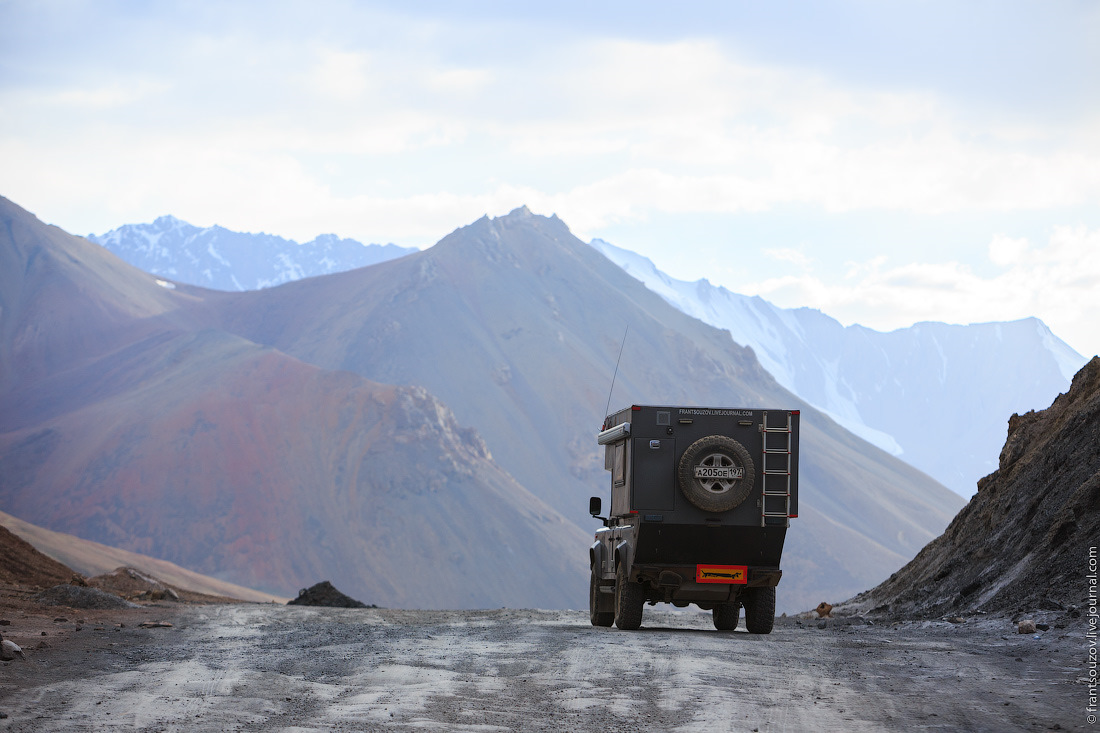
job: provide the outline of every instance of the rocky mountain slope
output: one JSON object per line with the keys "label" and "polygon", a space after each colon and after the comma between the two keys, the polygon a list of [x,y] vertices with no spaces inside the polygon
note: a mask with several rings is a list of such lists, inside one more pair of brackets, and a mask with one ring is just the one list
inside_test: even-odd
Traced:
{"label": "rocky mountain slope", "polygon": [[[28,384],[70,368],[75,361],[99,358],[162,328],[156,321],[171,320],[170,313],[179,307],[180,297],[155,284],[155,278],[128,265],[97,246],[42,223],[7,200],[0,198],[0,394],[26,394]],[[11,411],[0,413],[0,421],[18,419],[18,415]],[[57,395],[55,402],[64,403],[69,395]]]}
{"label": "rocky mountain slope", "polygon": [[219,226],[200,228],[170,216],[163,216],[148,224],[128,224],[101,235],[88,234],[87,239],[104,247],[125,261],[145,271],[174,281],[222,290],[254,290],[298,279],[348,270],[403,256],[417,250],[394,245],[364,244],[332,234],[325,234],[303,244],[274,235],[235,232]]}
{"label": "rocky mountain slope", "polygon": [[[521,209],[498,219],[485,218],[456,231],[428,250],[373,267],[246,294],[206,294],[201,307],[215,311],[222,328],[324,368],[347,370],[381,382],[424,386],[454,410],[459,422],[477,427],[496,461],[522,484],[580,527],[593,527],[586,514],[587,496],[607,491],[609,482],[594,436],[600,426],[625,325],[630,326],[611,407],[627,403],[805,406],[762,370],[751,351],[736,345],[727,334],[681,313],[574,236],[563,222]],[[963,501],[914,469],[857,439],[812,409],[804,414],[801,517],[790,534],[781,603],[816,605],[822,593],[859,588],[860,578],[885,577],[939,532]]]}
{"label": "rocky mountain slope", "polygon": [[585,535],[494,465],[477,433],[456,423],[447,408],[421,388],[380,385],[348,372],[324,370],[207,325],[185,306],[201,301],[201,291],[170,290],[96,246],[43,224],[6,200],[0,200],[0,277],[6,278],[0,315],[0,364],[0,507],[27,521],[168,560],[285,597],[325,577],[360,597],[383,605],[463,608],[508,605],[549,606],[582,594]]}
{"label": "rocky mountain slope", "polygon": [[1003,424],[1010,414],[1043,407],[1062,391],[1086,360],[1056,336],[1039,319],[964,325],[924,323],[886,333],[855,325],[846,327],[819,311],[807,308],[782,309],[758,297],[740,295],[702,280],[693,283],[677,280],[658,270],[650,260],[597,239],[591,245],[677,308],[709,324],[729,331],[737,343],[752,347],[761,364],[783,385],[858,435],[924,471],[964,497],[974,494],[977,480],[993,470]]}
{"label": "rocky mountain slope", "polygon": [[1012,416],[997,470],[980,481],[978,492],[939,538],[928,544],[912,561],[883,583],[844,604],[843,611],[923,617],[980,612],[1024,613],[1039,610],[1060,611],[1083,605],[1087,596],[1088,553],[1100,537],[1100,357],[1095,357],[1075,376],[1068,392],[1059,396],[1047,410]]}

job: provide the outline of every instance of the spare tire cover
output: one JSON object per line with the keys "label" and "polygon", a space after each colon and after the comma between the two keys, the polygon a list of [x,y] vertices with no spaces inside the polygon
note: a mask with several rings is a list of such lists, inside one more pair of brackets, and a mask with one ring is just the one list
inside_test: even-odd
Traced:
{"label": "spare tire cover", "polygon": [[678,465],[678,482],[681,490],[690,503],[707,512],[724,512],[739,506],[747,497],[752,490],[755,478],[754,465],[748,452],[742,444],[727,436],[713,435],[698,439],[684,451]]}

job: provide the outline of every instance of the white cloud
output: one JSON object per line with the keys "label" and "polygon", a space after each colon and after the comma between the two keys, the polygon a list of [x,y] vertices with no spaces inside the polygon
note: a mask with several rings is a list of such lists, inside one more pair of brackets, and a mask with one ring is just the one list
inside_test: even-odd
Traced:
{"label": "white cloud", "polygon": [[352,101],[362,96],[368,90],[368,55],[361,52],[352,52],[321,49],[317,61],[305,78],[309,87],[338,101]]}
{"label": "white cloud", "polygon": [[459,68],[445,68],[445,69],[428,73],[423,81],[426,87],[437,93],[445,95],[459,95],[478,94],[487,89],[494,79],[494,74],[487,69]]}
{"label": "white cloud", "polygon": [[[1034,212],[1053,226],[1073,207],[1095,213],[1100,196],[1100,126],[1094,103],[1068,115],[1007,115],[979,107],[949,83],[902,87],[837,77],[811,67],[763,63],[721,34],[648,34],[649,41],[500,20],[441,18],[337,1],[304,18],[296,5],[174,7],[175,18],[154,13],[106,18],[95,4],[79,5],[68,18],[70,35],[9,50],[0,92],[0,192],[72,232],[99,232],[169,212],[191,221],[307,239],[327,230],[362,239],[424,245],[485,213],[497,216],[523,203],[542,213],[556,213],[584,237],[619,222],[661,222],[671,247],[698,220],[777,217],[809,210],[853,217],[893,211],[910,217]],[[799,241],[756,240],[769,252],[772,269],[788,263],[794,275],[756,282],[757,291],[789,305],[815,305],[841,318],[887,328],[929,318],[956,321],[1039,315],[1078,348],[1097,349],[1087,315],[1097,307],[1094,230],[1057,228],[1040,247],[999,224],[988,231],[989,245],[961,251],[955,261],[927,263],[922,252],[893,251],[891,262],[851,257],[838,244],[829,261],[855,260],[846,279],[816,279]],[[58,20],[43,10],[40,28],[54,28]],[[42,36],[14,28],[13,40]],[[38,14],[39,4],[25,4],[21,14]],[[718,232],[710,243],[735,241]]]}
{"label": "white cloud", "polygon": [[[73,156],[57,160],[63,169],[95,168],[104,192],[84,191],[82,196],[177,195],[180,179],[240,180],[240,172],[283,168],[284,197],[261,180],[253,186],[272,191],[266,203],[276,221],[301,189],[328,191],[325,209],[366,197],[390,203],[375,184],[390,177],[398,154],[434,151],[416,162],[421,185],[403,196],[409,202],[493,198],[500,183],[527,190],[583,229],[652,212],[671,214],[760,212],[787,205],[810,205],[833,213],[885,209],[925,213],[1033,209],[1090,204],[1100,198],[1100,124],[1067,124],[1054,131],[967,117],[935,93],[848,88],[811,71],[748,64],[714,41],[647,42],[591,39],[493,67],[452,61],[419,47],[340,48],[303,40],[304,70],[291,74],[293,48],[244,35],[229,35],[233,42],[204,36],[199,51],[188,46],[181,79],[175,67],[143,72],[140,87],[130,83],[129,70],[115,69],[120,78],[82,92],[71,87],[44,95],[42,104],[19,104],[21,123],[0,124],[0,139],[14,140],[35,158],[68,146]],[[358,190],[339,191],[301,156],[365,156]],[[9,166],[0,183],[18,192],[28,171]],[[83,140],[79,149],[69,142],[89,129],[99,139],[119,139],[118,148]],[[141,167],[150,157],[174,159],[172,168]],[[150,112],[145,97],[169,88],[155,100],[159,111]],[[48,118],[40,128],[28,123],[36,117]]]}
{"label": "white cloud", "polygon": [[561,96],[554,107],[563,111],[562,117],[527,126],[523,120],[498,126],[500,135],[519,151],[548,150],[555,154],[617,153],[630,168],[656,171],[678,191],[701,190],[701,195],[665,197],[653,203],[639,185],[635,198],[641,207],[656,206],[666,211],[754,211],[792,203],[814,205],[836,213],[880,207],[928,214],[968,210],[1036,209],[1093,202],[1100,194],[1100,126],[1088,123],[1049,130],[987,118],[975,119],[930,92],[889,92],[849,88],[805,70],[761,67],[737,60],[713,42],[652,43],[603,41],[570,52],[577,59],[539,86]]}
{"label": "white cloud", "polygon": [[955,261],[936,263],[912,263],[886,268],[885,257],[851,265],[846,277],[839,281],[825,281],[811,274],[766,279],[741,288],[746,293],[760,295],[786,307],[812,305],[847,323],[857,323],[880,330],[890,330],[924,320],[957,323],[982,322],[1040,316],[1056,334],[1087,356],[1100,352],[1100,331],[1096,324],[1096,313],[1100,312],[1100,231],[1078,226],[1057,226],[1044,246],[1030,247],[1025,240],[1013,240],[997,235],[990,246],[990,258],[1002,271],[986,278],[976,274],[969,266]]}
{"label": "white cloud", "polygon": [[[412,210],[417,203],[498,200],[501,190],[529,190],[532,206],[543,205],[584,231],[624,218],[643,219],[651,213],[680,214],[758,212],[789,204],[816,206],[833,213],[882,208],[923,212],[1068,206],[1100,199],[1100,125],[1067,126],[1054,133],[985,119],[970,123],[935,93],[848,88],[815,72],[750,64],[714,40],[647,42],[617,39],[582,39],[505,61],[482,57],[475,63],[448,57],[436,33],[420,34],[391,17],[391,41],[363,47],[320,42],[315,35],[293,42],[229,29],[164,46],[169,57],[134,80],[130,69],[106,68],[107,81],[80,94],[70,86],[44,96],[50,104],[19,104],[21,124],[0,124],[0,139],[25,151],[22,164],[7,162],[0,183],[14,193],[25,189],[44,158],[56,165],[49,177],[94,173],[103,188],[73,191],[74,197],[104,197],[103,210],[117,209],[120,200],[191,200],[206,219],[223,216],[228,202],[248,208],[241,195],[269,214],[268,228],[281,228],[307,200],[317,228],[332,229],[338,222],[322,222],[320,211]],[[357,157],[358,183],[335,185],[307,156]],[[391,194],[384,182],[415,152],[419,186]],[[453,210],[449,202],[438,211],[420,211],[385,235],[416,236],[424,223]],[[377,221],[364,217],[350,234],[378,234]],[[147,97],[166,88],[174,93],[158,95],[151,114]],[[41,127],[26,123],[49,117]]]}
{"label": "white cloud", "polygon": [[785,262],[793,264],[802,269],[808,269],[814,261],[809,257],[803,252],[792,248],[773,248],[764,250],[764,254],[780,262]]}
{"label": "white cloud", "polygon": [[1012,238],[999,234],[994,237],[989,246],[989,258],[994,264],[1006,267],[1020,263],[1028,252],[1029,244],[1027,238]]}
{"label": "white cloud", "polygon": [[160,81],[138,78],[129,80],[125,83],[114,83],[93,88],[76,88],[60,89],[43,95],[39,100],[46,106],[54,105],[61,110],[84,109],[103,109],[118,108],[139,103],[148,103],[151,97],[165,93],[169,89],[169,85]]}

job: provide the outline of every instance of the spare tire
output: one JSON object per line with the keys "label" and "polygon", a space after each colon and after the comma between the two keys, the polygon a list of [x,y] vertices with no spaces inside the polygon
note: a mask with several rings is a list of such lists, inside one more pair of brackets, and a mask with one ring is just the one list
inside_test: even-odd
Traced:
{"label": "spare tire", "polygon": [[678,481],[681,491],[691,504],[705,511],[717,513],[730,510],[740,505],[752,491],[755,475],[753,462],[744,446],[732,438],[719,435],[711,435],[695,441],[683,453],[678,465]]}

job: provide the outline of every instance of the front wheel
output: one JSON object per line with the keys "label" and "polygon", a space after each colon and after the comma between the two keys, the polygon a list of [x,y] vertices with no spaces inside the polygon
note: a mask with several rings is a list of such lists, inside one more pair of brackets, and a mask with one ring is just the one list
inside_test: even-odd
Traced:
{"label": "front wheel", "polygon": [[591,574],[590,589],[590,619],[593,626],[609,627],[613,624],[615,615],[613,610],[601,610],[601,606],[610,605],[602,599],[605,594],[600,592],[598,579],[595,566],[593,566]]}
{"label": "front wheel", "polygon": [[767,634],[771,632],[774,626],[775,614],[775,586],[746,588],[743,592],[746,622],[746,628],[749,633],[760,634]]}
{"label": "front wheel", "polygon": [[621,562],[617,565],[616,574],[614,623],[621,630],[635,630],[640,627],[645,599],[643,587],[638,583],[630,581],[627,575],[625,563]]}

